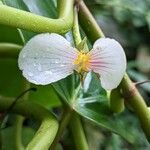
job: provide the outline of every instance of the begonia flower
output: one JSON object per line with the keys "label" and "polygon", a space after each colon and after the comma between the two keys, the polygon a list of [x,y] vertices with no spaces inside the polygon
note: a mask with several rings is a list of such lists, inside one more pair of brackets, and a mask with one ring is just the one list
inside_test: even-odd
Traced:
{"label": "begonia flower", "polygon": [[71,45],[63,36],[54,33],[48,34],[50,33],[41,34],[37,35],[28,41],[21,51],[19,55],[19,59],[18,61],[19,67],[23,72],[23,76],[30,82],[41,85],[46,85],[57,81],[65,78],[70,75],[75,71],[79,72],[86,72],[93,71],[99,75],[102,87],[107,90],[111,90],[117,87],[121,81],[125,73],[126,67],[126,59],[124,51],[122,47],[116,40],[108,38],[101,38],[96,41],[93,46],[92,50],[88,52],[80,51],[73,47]]}

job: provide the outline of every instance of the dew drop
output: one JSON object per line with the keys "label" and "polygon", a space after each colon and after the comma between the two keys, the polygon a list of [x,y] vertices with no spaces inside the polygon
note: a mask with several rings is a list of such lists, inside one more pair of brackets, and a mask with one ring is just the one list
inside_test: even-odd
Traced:
{"label": "dew drop", "polygon": [[31,78],[33,75],[33,73],[29,72],[28,74]]}
{"label": "dew drop", "polygon": [[37,66],[35,62],[33,65],[35,68]]}
{"label": "dew drop", "polygon": [[27,57],[26,56],[26,54],[23,54],[23,58]]}
{"label": "dew drop", "polygon": [[45,74],[50,75],[52,74],[52,71],[45,71]]}
{"label": "dew drop", "polygon": [[40,64],[38,66],[38,71],[42,71],[42,68]]}
{"label": "dew drop", "polygon": [[62,64],[61,63],[60,67],[64,67],[66,65]]}

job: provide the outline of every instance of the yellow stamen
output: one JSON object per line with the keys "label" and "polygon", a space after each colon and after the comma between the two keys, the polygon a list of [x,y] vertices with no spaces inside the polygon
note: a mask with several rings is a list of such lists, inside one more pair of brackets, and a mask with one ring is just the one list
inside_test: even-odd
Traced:
{"label": "yellow stamen", "polygon": [[79,72],[86,71],[87,73],[89,66],[90,54],[88,53],[79,52],[77,58],[74,63],[75,64],[77,65],[77,71]]}

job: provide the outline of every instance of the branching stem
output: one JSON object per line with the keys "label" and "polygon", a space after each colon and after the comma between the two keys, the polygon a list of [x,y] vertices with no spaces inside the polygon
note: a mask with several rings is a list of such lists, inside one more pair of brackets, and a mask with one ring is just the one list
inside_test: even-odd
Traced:
{"label": "branching stem", "polygon": [[14,8],[4,5],[0,4],[0,24],[6,25],[23,29],[30,31],[41,33],[42,32],[50,32],[61,33],[65,33],[71,29],[73,24],[73,8],[74,0],[59,0],[59,18],[57,19],[53,19],[41,16],[28,12]]}
{"label": "branching stem", "polygon": [[[125,94],[123,95],[128,95],[128,102],[134,110],[136,114],[139,118],[141,125],[146,136],[149,142],[150,142],[150,114],[148,110],[148,108],[144,100],[141,96],[135,86],[134,89],[133,87],[133,84],[128,76],[129,75],[125,75],[120,85],[120,87]],[[79,0],[79,19],[82,26],[85,32],[91,41],[92,42],[93,42],[99,38],[102,37],[104,37],[104,35],[102,31],[96,22],[94,18],[82,0]],[[133,88],[134,90],[134,93],[131,94],[131,89]]]}

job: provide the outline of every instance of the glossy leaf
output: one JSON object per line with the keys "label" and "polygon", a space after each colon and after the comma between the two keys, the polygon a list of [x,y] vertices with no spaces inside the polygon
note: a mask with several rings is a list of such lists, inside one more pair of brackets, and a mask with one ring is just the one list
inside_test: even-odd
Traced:
{"label": "glossy leaf", "polygon": [[78,75],[74,73],[74,74],[71,75],[66,78],[59,81],[55,83],[53,83],[53,85],[55,89],[63,99],[64,101],[65,99],[66,103],[71,104],[71,103],[74,99],[73,98],[76,91],[75,91],[79,84],[79,77]]}
{"label": "glossy leaf", "polygon": [[74,107],[74,108],[79,114],[95,123],[99,126],[103,127],[109,130],[110,131],[115,133],[121,136],[129,142],[131,143],[135,142],[132,140],[134,140],[132,131],[128,132],[127,130],[129,125],[125,123],[125,121],[118,116],[113,115],[109,108],[108,101],[105,97],[101,97],[102,96],[98,97],[94,97],[88,98],[78,99],[78,101]]}

